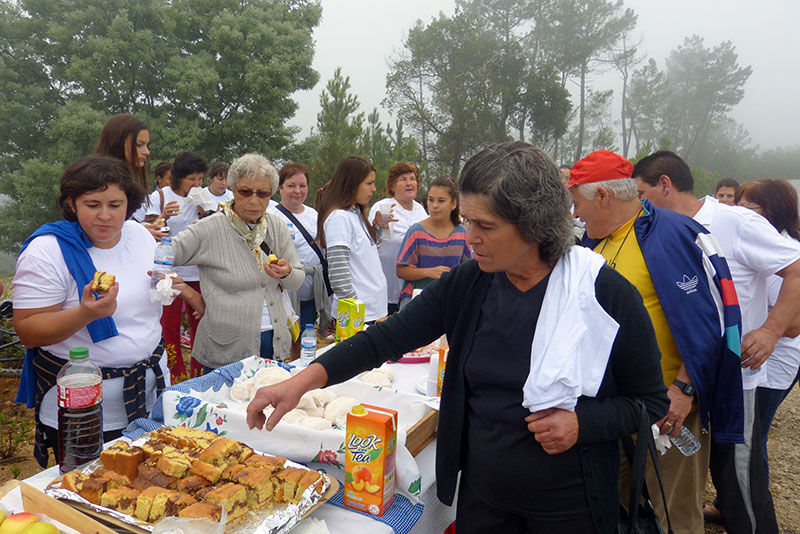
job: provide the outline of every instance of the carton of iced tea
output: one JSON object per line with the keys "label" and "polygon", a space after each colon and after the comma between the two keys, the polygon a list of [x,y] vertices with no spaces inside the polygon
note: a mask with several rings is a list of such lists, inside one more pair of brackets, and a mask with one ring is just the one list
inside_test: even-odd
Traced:
{"label": "carton of iced tea", "polygon": [[447,359],[449,352],[449,346],[445,346],[438,349],[438,369],[437,374],[436,395],[440,397],[442,392],[442,387],[445,370]]}
{"label": "carton of iced tea", "polygon": [[364,302],[353,298],[347,298],[345,299],[339,299],[337,306],[335,339],[337,343],[352,336],[356,333],[362,331],[364,326],[365,312],[365,306]]}
{"label": "carton of iced tea", "polygon": [[346,442],[344,506],[380,517],[394,501],[396,448],[397,442],[397,411],[389,409],[362,404],[353,407],[347,416],[346,427]]}

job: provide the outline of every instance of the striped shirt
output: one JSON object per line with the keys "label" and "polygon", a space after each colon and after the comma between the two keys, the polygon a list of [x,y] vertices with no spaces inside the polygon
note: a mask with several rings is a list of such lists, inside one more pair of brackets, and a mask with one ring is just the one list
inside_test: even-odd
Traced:
{"label": "striped shirt", "polygon": [[[427,268],[441,266],[454,267],[463,261],[471,258],[471,252],[467,240],[467,229],[461,224],[457,225],[449,236],[443,239],[433,236],[419,223],[415,223],[409,229],[406,234],[397,259],[397,265],[408,265],[420,268]],[[408,282],[403,288],[400,294],[400,300],[411,297],[414,289],[427,287],[434,279],[428,278],[412,282]]]}

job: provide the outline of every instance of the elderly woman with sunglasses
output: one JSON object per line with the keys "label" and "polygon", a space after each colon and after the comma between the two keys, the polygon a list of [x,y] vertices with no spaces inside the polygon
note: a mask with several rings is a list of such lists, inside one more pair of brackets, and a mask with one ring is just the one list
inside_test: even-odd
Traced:
{"label": "elderly woman with sunglasses", "polygon": [[228,172],[228,183],[233,192],[233,200],[224,205],[223,210],[190,226],[174,238],[175,265],[195,265],[199,267],[202,302],[191,304],[202,313],[192,353],[207,371],[257,354],[266,358],[285,359],[289,356],[292,337],[289,327],[293,314],[287,291],[297,291],[303,283],[305,276],[288,228],[278,217],[265,212],[272,192],[277,188],[278,173],[267,159],[257,154],[247,154],[233,161]]}

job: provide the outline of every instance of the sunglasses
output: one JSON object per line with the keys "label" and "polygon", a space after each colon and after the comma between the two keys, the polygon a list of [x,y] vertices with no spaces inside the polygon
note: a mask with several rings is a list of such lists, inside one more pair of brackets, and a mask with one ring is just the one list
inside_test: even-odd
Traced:
{"label": "sunglasses", "polygon": [[250,197],[255,193],[257,197],[261,199],[265,199],[271,197],[271,191],[255,191],[247,189],[241,189],[237,187],[236,189],[239,194],[246,198]]}

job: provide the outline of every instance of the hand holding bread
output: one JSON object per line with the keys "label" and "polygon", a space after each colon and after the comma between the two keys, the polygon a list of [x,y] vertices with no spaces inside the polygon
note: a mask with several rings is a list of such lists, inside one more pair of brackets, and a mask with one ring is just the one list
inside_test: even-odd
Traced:
{"label": "hand holding bread", "polygon": [[[282,258],[278,259],[276,256],[274,260],[268,259],[268,261],[264,263],[264,270],[270,277],[278,279],[284,278],[290,274],[293,269],[286,259]],[[270,258],[275,257],[271,253]]]}
{"label": "hand holding bread", "polygon": [[93,283],[89,282],[83,289],[80,305],[81,309],[90,317],[88,322],[113,315],[116,309],[117,303],[116,299],[119,291],[119,285],[116,281],[110,287],[106,293],[95,293],[93,290]]}

